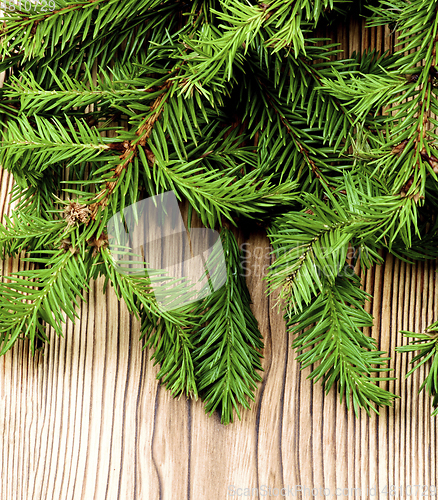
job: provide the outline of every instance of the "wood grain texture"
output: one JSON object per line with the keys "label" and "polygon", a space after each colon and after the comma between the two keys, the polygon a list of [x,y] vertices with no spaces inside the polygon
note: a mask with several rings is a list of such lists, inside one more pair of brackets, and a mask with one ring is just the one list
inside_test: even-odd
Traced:
{"label": "wood grain texture", "polygon": [[[149,360],[151,352],[141,350],[139,326],[111,291],[103,296],[101,280],[93,283],[79,312],[81,320],[73,324],[67,320],[63,339],[52,334],[44,352],[31,357],[27,342],[20,342],[0,360],[0,499],[123,500],[161,499],[165,500],[249,498],[238,494],[237,488],[251,488],[252,498],[260,498],[253,488],[271,487],[264,498],[282,498],[280,488],[292,498],[389,498],[379,492],[386,486],[437,485],[436,419],[430,417],[430,398],[418,391],[424,367],[408,379],[404,379],[410,357],[394,354],[395,346],[405,343],[399,332],[402,328],[419,331],[438,317],[438,292],[435,263],[405,264],[388,255],[383,265],[369,271],[363,278],[364,288],[374,296],[368,307],[376,319],[370,333],[392,356],[391,366],[398,380],[386,383],[388,388],[400,396],[393,408],[382,410],[380,416],[363,414],[357,419],[340,403],[335,392],[325,395],[320,385],[306,380],[311,368],[300,372],[281,314],[274,307],[273,299],[266,296],[263,278],[269,261],[269,244],[263,232],[249,234],[237,233],[239,243],[245,251],[247,281],[253,300],[253,310],[265,340],[263,378],[250,411],[243,411],[242,420],[224,427],[216,413],[207,418],[201,401],[176,400],[155,380],[159,369]],[[391,33],[376,29],[364,30],[358,21],[347,27],[338,27],[335,36],[349,52],[370,46],[385,49],[392,47]],[[1,172],[0,206],[1,216],[10,211],[8,201],[12,180],[8,173]],[[17,259],[2,263],[2,275],[24,268],[24,263]],[[303,493],[297,493],[297,485],[302,485]]]}

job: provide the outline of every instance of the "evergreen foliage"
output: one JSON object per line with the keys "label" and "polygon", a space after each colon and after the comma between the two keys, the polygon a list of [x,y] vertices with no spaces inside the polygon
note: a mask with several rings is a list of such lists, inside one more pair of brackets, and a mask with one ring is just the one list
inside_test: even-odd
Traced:
{"label": "evergreen foliage", "polygon": [[[407,260],[437,258],[438,154],[437,85],[438,0],[359,2],[354,7],[367,16],[369,26],[389,25],[399,39],[394,55],[370,50],[342,59],[342,46],[319,36],[317,29],[354,12],[347,0],[313,0],[250,2],[239,0],[198,0],[174,2],[149,0],[47,1],[31,6],[18,0],[4,12],[0,51],[0,70],[6,73],[0,96],[1,125],[0,164],[14,175],[14,211],[0,227],[0,247],[2,258],[26,252],[35,269],[4,277],[0,285],[0,355],[8,351],[18,338],[29,338],[32,353],[46,337],[47,324],[60,336],[66,316],[72,320],[90,280],[102,275],[141,323],[141,337],[160,367],[158,378],[176,396],[203,397],[209,414],[219,408],[223,424],[232,422],[234,413],[254,399],[260,375],[263,344],[240,263],[241,254],[232,229],[253,220],[266,227],[275,258],[267,276],[268,293],[277,292],[301,367],[312,367],[310,378],[323,383],[327,391],[336,384],[341,399],[357,413],[391,405],[396,396],[382,387],[389,380],[386,356],[362,330],[372,325],[372,318],[365,310],[366,295],[354,270],[357,262],[363,270],[382,262],[381,249]],[[107,222],[116,213],[145,198],[170,190],[189,205],[189,226],[194,212],[206,227],[219,230],[226,260],[226,284],[204,299],[170,311],[161,311],[153,292],[153,276],[120,274],[108,245]],[[412,361],[430,362],[430,371],[424,383],[438,409],[436,323],[399,351],[421,350]]]}

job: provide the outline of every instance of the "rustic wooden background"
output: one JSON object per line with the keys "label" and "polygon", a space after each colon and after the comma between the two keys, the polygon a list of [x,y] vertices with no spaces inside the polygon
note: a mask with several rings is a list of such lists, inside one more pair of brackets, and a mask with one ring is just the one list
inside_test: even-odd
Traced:
{"label": "rustic wooden background", "polygon": [[[438,317],[438,289],[435,285],[435,267],[433,263],[408,265],[388,256],[384,264],[363,276],[364,286],[375,297],[369,306],[376,319],[371,333],[379,342],[381,349],[390,351],[396,380],[387,387],[401,397],[392,408],[382,410],[380,416],[363,414],[357,419],[339,403],[336,392],[325,396],[320,386],[306,380],[309,370],[300,373],[281,315],[265,295],[265,286],[261,279],[269,262],[267,238],[262,234],[252,234],[248,240],[239,232],[239,244],[248,243],[248,285],[254,301],[253,309],[265,339],[264,376],[251,410],[243,412],[243,419],[226,427],[221,425],[217,414],[207,418],[201,401],[175,400],[156,381],[157,368],[149,361],[150,353],[141,349],[139,327],[112,293],[102,294],[102,281],[95,282],[80,311],[81,321],[67,322],[63,339],[53,336],[44,352],[32,357],[25,342],[20,342],[0,360],[0,499],[122,500],[145,499],[212,499],[241,498],[245,491],[236,488],[257,488],[278,498],[287,494],[293,498],[388,498],[382,492],[386,486],[437,485],[436,419],[430,417],[431,409],[429,396],[418,394],[422,371],[405,381],[409,357],[394,354],[394,347],[405,343],[398,330],[407,329],[419,331]],[[335,36],[347,52],[367,47],[392,48],[393,34],[379,29],[366,30],[359,21],[335,29]],[[12,183],[10,175],[4,171],[1,175],[0,206],[2,216],[10,210],[7,204]],[[24,268],[23,261],[5,261],[1,268],[3,275]],[[424,491],[412,488],[412,496],[419,496]],[[292,496],[301,484],[305,493]]]}

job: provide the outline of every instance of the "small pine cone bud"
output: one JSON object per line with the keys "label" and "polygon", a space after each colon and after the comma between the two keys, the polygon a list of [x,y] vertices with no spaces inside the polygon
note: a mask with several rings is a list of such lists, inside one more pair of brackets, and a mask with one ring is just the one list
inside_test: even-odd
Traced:
{"label": "small pine cone bud", "polygon": [[108,235],[102,232],[98,239],[94,236],[88,240],[87,241],[88,245],[93,247],[93,249],[92,256],[95,257],[100,250],[107,247],[109,242],[108,237]]}
{"label": "small pine cone bud", "polygon": [[59,249],[66,250],[71,246],[71,243],[70,238],[66,238],[61,241],[61,246],[60,244]]}
{"label": "small pine cone bud", "polygon": [[110,143],[108,144],[108,148],[112,150],[123,152],[126,150],[125,144],[127,141],[122,142],[118,142]]}
{"label": "small pine cone bud", "polygon": [[417,82],[419,78],[419,74],[411,74],[406,76],[408,82],[411,83],[415,83]]}
{"label": "small pine cone bud", "polygon": [[70,238],[66,238],[61,241],[61,246],[60,244],[59,249],[66,251],[68,250],[73,254],[75,254],[79,252],[79,250],[72,245],[71,242]]}
{"label": "small pine cone bud", "polygon": [[408,142],[408,140],[405,140],[403,141],[392,149],[391,153],[395,155],[400,154],[405,148]]}
{"label": "small pine cone bud", "polygon": [[419,191],[418,193],[415,194],[413,198],[414,202],[417,203],[420,199],[424,199],[424,196],[420,195]]}
{"label": "small pine cone bud", "polygon": [[404,197],[409,190],[412,185],[414,181],[414,177],[412,175],[411,177],[407,182],[402,188],[400,194],[401,197]]}
{"label": "small pine cone bud", "polygon": [[68,226],[73,226],[77,222],[84,223],[88,223],[90,215],[90,208],[86,205],[81,205],[75,202],[71,202],[64,210],[63,216],[67,220]]}
{"label": "small pine cone bud", "polygon": [[435,158],[435,160],[432,160],[432,157],[429,162],[431,166],[432,167],[434,172],[438,174],[438,162]]}
{"label": "small pine cone bud", "polygon": [[272,12],[270,12],[266,13],[266,11],[269,7],[270,5],[266,3],[261,3],[260,6],[265,14],[265,20],[269,19],[272,15]]}
{"label": "small pine cone bud", "polygon": [[148,163],[149,166],[151,167],[155,164],[156,158],[152,151],[150,149],[146,148],[145,149],[145,153]]}

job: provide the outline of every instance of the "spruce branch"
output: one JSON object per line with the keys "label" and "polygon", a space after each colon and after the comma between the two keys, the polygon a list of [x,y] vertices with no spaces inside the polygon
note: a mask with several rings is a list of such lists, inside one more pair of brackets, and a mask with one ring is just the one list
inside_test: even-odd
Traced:
{"label": "spruce branch", "polygon": [[[24,59],[39,58],[44,56],[46,50],[50,48],[53,54],[53,48],[60,43],[61,48],[75,44],[79,41],[84,41],[88,34],[93,38],[103,29],[112,30],[119,24],[145,10],[152,9],[159,6],[161,2],[154,0],[143,0],[134,4],[129,0],[99,0],[71,2],[61,0],[56,4],[60,7],[47,13],[42,9],[35,9],[34,15],[19,10],[7,11],[5,16],[0,19],[6,23],[2,31],[3,38],[0,48],[0,56],[6,57],[11,55],[11,48],[22,47]],[[62,30],[58,29],[62,23]]]}
{"label": "spruce branch", "polygon": [[[99,132],[88,127],[86,123],[77,119],[74,122],[65,116],[65,125],[55,117],[51,120],[46,119],[35,114],[32,119],[36,126],[32,126],[30,119],[24,116],[18,117],[14,120],[9,119],[4,125],[6,129],[3,135],[0,147],[0,161],[3,167],[8,170],[33,170],[39,173],[43,172],[48,166],[65,162],[67,167],[72,165],[89,161],[103,161],[110,148]],[[38,161],[34,161],[37,156]]]}
{"label": "spruce branch", "polygon": [[18,338],[29,338],[31,350],[34,354],[36,338],[47,341],[43,322],[52,327],[58,335],[62,335],[63,311],[73,321],[78,315],[74,308],[75,305],[79,307],[77,296],[83,300],[82,291],[88,287],[86,267],[80,257],[73,252],[60,250],[46,251],[46,257],[28,257],[26,260],[46,266],[44,268],[27,271],[21,271],[9,276],[0,283],[0,335],[1,349],[0,354],[5,354],[12,346]]}
{"label": "spruce branch", "polygon": [[170,80],[160,88],[161,93],[155,100],[150,107],[150,111],[148,116],[141,124],[135,132],[136,138],[129,141],[123,141],[124,151],[119,157],[121,161],[114,169],[114,180],[109,180],[105,182],[105,188],[96,196],[96,200],[90,207],[91,213],[91,217],[95,218],[99,207],[105,207],[109,198],[119,182],[121,173],[131,164],[139,146],[145,146],[148,139],[152,131],[154,124],[158,119],[163,109],[162,105],[168,96],[169,90],[172,84]]}
{"label": "spruce branch", "polygon": [[[48,240],[65,228],[65,222],[60,220],[47,220],[36,218],[23,212],[13,212],[11,216],[5,216],[5,221],[4,225],[0,225],[0,253],[3,259],[7,256],[12,256],[32,246],[43,247]],[[36,239],[39,243],[34,243]]]}
{"label": "spruce branch", "polygon": [[376,350],[375,340],[364,335],[360,328],[372,326],[372,317],[363,309],[367,294],[360,289],[360,280],[356,275],[349,277],[338,277],[331,283],[325,282],[323,290],[305,310],[297,314],[291,308],[286,311],[287,324],[292,334],[297,335],[292,346],[299,354],[297,359],[301,364],[301,369],[317,364],[308,377],[316,382],[321,379],[327,393],[336,381],[341,401],[345,398],[348,409],[352,403],[356,416],[362,407],[370,414],[370,409],[378,413],[376,406],[391,406],[395,395],[376,385],[376,382],[393,381],[394,377],[374,377],[373,375],[391,370],[386,367],[381,368],[390,358],[381,356],[384,352]]}
{"label": "spruce branch", "polygon": [[240,260],[241,256],[235,237],[229,229],[223,228],[221,232],[221,238],[226,258],[226,282],[223,287],[206,298],[203,305],[204,312],[202,321],[207,324],[199,331],[194,356],[197,373],[199,390],[204,392],[205,411],[211,414],[216,408],[220,408],[222,424],[233,422],[233,410],[241,418],[238,405],[249,408],[248,398],[254,401],[257,382],[262,380],[257,371],[262,369],[260,361],[261,355],[259,351],[263,348],[262,336],[259,331],[257,321],[249,307],[251,302],[242,272]]}
{"label": "spruce branch", "polygon": [[[157,378],[176,396],[185,395],[198,398],[197,375],[194,367],[193,354],[197,330],[202,319],[199,310],[200,304],[189,304],[174,310],[165,310],[161,309],[154,294],[153,284],[156,279],[150,271],[138,275],[126,274],[118,269],[108,248],[101,248],[100,256],[103,260],[107,278],[111,283],[119,299],[124,299],[129,311],[141,320],[141,337],[144,341],[144,347],[155,349],[150,359],[154,359],[154,364],[160,363],[160,368]],[[178,289],[174,290],[168,288],[171,293],[178,294]],[[169,287],[173,284],[170,280]],[[163,280],[159,276],[158,281]]]}
{"label": "spruce branch", "polygon": [[313,297],[323,290],[325,281],[321,275],[324,274],[328,280],[333,282],[344,267],[351,238],[351,234],[347,232],[343,233],[342,228],[349,223],[348,219],[327,209],[325,215],[331,214],[331,220],[318,217],[313,211],[316,205],[311,205],[313,212],[290,212],[269,229],[268,235],[277,257],[274,263],[270,267],[267,277],[271,293],[281,287],[279,299],[286,299],[290,305],[296,312],[303,311],[304,307],[309,305]]}
{"label": "spruce branch", "polygon": [[408,198],[399,198],[388,196],[367,196],[361,183],[355,183],[352,176],[345,176],[346,196],[338,202],[335,196],[329,192],[327,196],[328,204],[309,194],[302,195],[302,201],[306,208],[301,211],[291,211],[275,219],[268,231],[268,236],[271,242],[276,259],[269,269],[267,277],[270,293],[280,288],[279,298],[287,301],[297,314],[310,304],[314,296],[323,291],[326,281],[333,283],[347,264],[347,255],[354,249],[360,249],[362,256],[361,263],[368,267],[372,264],[381,260],[377,252],[376,244],[390,249],[398,236],[409,248],[411,240],[411,226],[415,227],[416,219],[410,219],[413,202]]}
{"label": "spruce branch", "polygon": [[110,73],[100,68],[99,75],[102,81],[93,82],[90,69],[85,63],[85,73],[87,78],[77,79],[68,74],[63,68],[60,72],[60,77],[48,66],[48,70],[52,76],[55,85],[49,89],[44,88],[38,81],[32,71],[22,71],[19,78],[12,75],[2,88],[1,92],[4,100],[19,104],[20,112],[29,115],[37,115],[42,112],[59,110],[65,112],[78,108],[84,109],[93,104],[98,104],[101,110],[113,107],[117,109],[118,105],[128,106],[134,102],[144,99],[150,89],[146,86],[142,88],[137,88],[122,80],[116,81]]}
{"label": "spruce branch", "polygon": [[426,367],[427,374],[420,387],[419,392],[425,389],[428,394],[433,398],[432,403],[434,409],[432,416],[438,415],[438,355],[437,357],[438,349],[437,341],[438,339],[438,322],[435,322],[426,329],[424,333],[415,333],[407,331],[401,331],[404,336],[411,340],[408,345],[396,347],[396,351],[401,353],[418,352],[409,363],[415,366],[406,374],[406,378],[410,376],[413,372],[423,365]]}
{"label": "spruce branch", "polygon": [[[346,102],[354,104],[352,111],[356,116],[355,123],[365,123],[371,113],[375,115],[383,110],[385,119],[382,125],[386,125],[387,132],[383,140],[376,140],[373,153],[374,158],[370,163],[373,167],[372,175],[385,179],[394,195],[408,196],[418,204],[422,204],[424,198],[427,175],[437,180],[435,169],[437,170],[434,125],[431,113],[438,108],[434,85],[436,60],[436,43],[438,39],[437,3],[422,1],[407,5],[403,2],[390,3],[383,0],[380,7],[371,7],[375,14],[371,21],[371,25],[381,25],[390,20],[396,22],[399,33],[399,47],[385,73],[380,75],[373,74],[356,76],[347,81],[338,75],[337,80],[330,81],[326,79],[323,83],[328,92]],[[420,68],[416,66],[421,60],[422,64]]]}

